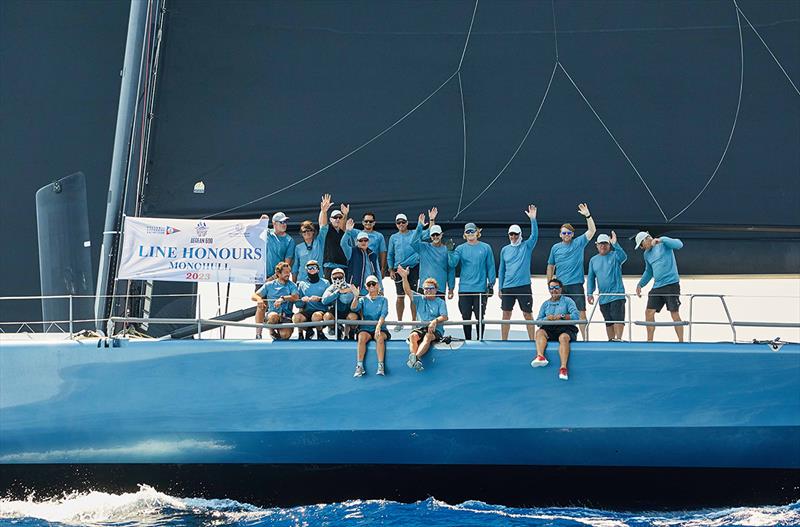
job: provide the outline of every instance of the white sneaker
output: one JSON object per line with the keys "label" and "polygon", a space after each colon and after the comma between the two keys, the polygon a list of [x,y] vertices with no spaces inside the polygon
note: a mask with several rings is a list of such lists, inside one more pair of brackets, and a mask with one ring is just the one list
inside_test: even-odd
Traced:
{"label": "white sneaker", "polygon": [[531,361],[531,366],[535,368],[536,367],[543,367],[548,365],[549,361],[543,356],[537,356],[535,359]]}
{"label": "white sneaker", "polygon": [[353,377],[359,377],[364,376],[366,372],[365,371],[364,367],[360,365],[357,365],[354,373]]}
{"label": "white sneaker", "polygon": [[393,328],[395,332],[399,332],[403,330],[404,329],[404,325],[401,323],[399,323]]}
{"label": "white sneaker", "polygon": [[376,374],[381,376],[385,376],[385,368],[384,363],[379,363],[377,369]]}
{"label": "white sneaker", "polygon": [[416,371],[418,372],[422,372],[424,369],[424,367],[421,361],[419,360],[417,360],[413,366]]}
{"label": "white sneaker", "polygon": [[564,380],[566,380],[565,381],[569,379],[568,372],[567,368],[560,368],[559,375],[559,379]]}
{"label": "white sneaker", "polygon": [[417,358],[415,354],[411,353],[410,352],[406,365],[410,368],[414,368],[415,363],[417,362]]}

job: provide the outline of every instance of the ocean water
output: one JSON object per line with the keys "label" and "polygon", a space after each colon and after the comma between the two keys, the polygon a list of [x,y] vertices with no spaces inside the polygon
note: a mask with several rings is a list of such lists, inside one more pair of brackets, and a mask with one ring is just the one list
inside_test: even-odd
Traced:
{"label": "ocean water", "polygon": [[23,501],[0,499],[0,524],[24,527],[53,526],[163,526],[167,527],[198,526],[350,526],[376,525],[397,526],[523,526],[659,527],[800,526],[800,502],[782,506],[665,512],[616,512],[579,508],[512,508],[472,501],[456,504],[449,504],[432,498],[410,504],[381,500],[355,501],[288,508],[261,508],[237,501],[173,497],[143,484],[137,492],[117,494],[94,492],[67,495],[60,498],[37,499],[34,495]]}

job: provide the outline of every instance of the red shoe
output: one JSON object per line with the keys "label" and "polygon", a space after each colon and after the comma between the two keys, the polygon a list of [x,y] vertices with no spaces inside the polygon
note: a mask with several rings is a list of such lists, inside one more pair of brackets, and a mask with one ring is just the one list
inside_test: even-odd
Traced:
{"label": "red shoe", "polygon": [[543,367],[548,365],[549,361],[543,356],[538,356],[531,362],[531,366],[535,368],[536,367]]}
{"label": "red shoe", "polygon": [[568,372],[567,368],[560,368],[559,373],[559,379],[564,380],[568,380]]}

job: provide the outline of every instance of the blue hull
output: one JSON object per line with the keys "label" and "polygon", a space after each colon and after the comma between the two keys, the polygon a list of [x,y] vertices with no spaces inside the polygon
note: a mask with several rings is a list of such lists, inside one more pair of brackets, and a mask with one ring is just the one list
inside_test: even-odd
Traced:
{"label": "blue hull", "polygon": [[[98,464],[332,466],[541,467],[583,469],[641,469],[777,471],[797,475],[800,468],[800,346],[788,344],[776,353],[763,344],[576,343],[573,347],[569,382],[559,381],[554,363],[545,368],[531,369],[532,347],[527,342],[471,342],[456,350],[433,350],[425,359],[426,370],[420,374],[405,367],[405,343],[393,342],[388,346],[386,378],[374,376],[374,352],[367,353],[367,377],[353,379],[354,345],[346,343],[231,341],[121,341],[118,348],[97,348],[96,342],[3,343],[0,353],[0,461],[7,469]],[[557,364],[557,350],[550,348],[547,356]]]}

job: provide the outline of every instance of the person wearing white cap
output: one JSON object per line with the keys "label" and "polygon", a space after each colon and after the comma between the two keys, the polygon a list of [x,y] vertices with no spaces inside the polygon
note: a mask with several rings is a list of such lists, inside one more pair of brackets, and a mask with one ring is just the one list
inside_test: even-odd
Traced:
{"label": "person wearing white cap", "polygon": [[442,242],[442,228],[434,222],[438,214],[438,210],[435,206],[427,212],[430,223],[429,234],[431,241],[430,243],[422,241],[425,224],[425,213],[420,213],[417,225],[412,237],[411,246],[419,255],[420,260],[419,269],[419,276],[422,281],[431,278],[435,279],[438,289],[437,294],[443,297],[446,292],[448,300],[454,297],[455,275],[449,261],[448,249]]}
{"label": "person wearing white cap", "polygon": [[345,204],[341,204],[339,209],[333,210],[330,214],[330,225],[325,239],[323,257],[324,278],[331,280],[331,273],[335,268],[345,269],[347,266],[347,259],[341,247],[341,241],[345,233],[345,227],[349,210],[349,205]]}
{"label": "person wearing white cap", "polygon": [[[637,295],[641,298],[641,289],[654,278],[653,287],[649,293],[645,314],[646,321],[655,322],[655,313],[660,312],[665,304],[674,322],[681,322],[679,310],[680,304],[680,281],[674,251],[683,248],[682,240],[670,238],[665,236],[654,238],[645,230],[637,234],[635,238],[635,249],[644,249],[645,270],[636,288]],[[675,325],[675,329],[679,342],[683,342],[684,333],[682,325]],[[647,340],[652,341],[654,337],[655,326],[647,326]]]}
{"label": "person wearing white cap", "polygon": [[[274,225],[273,229],[267,229],[266,246],[265,282],[276,279],[275,271],[277,264],[284,262],[288,264],[291,273],[291,266],[294,255],[294,251],[295,243],[291,236],[287,234],[287,222],[289,218],[282,212],[276,212],[272,219]],[[262,327],[256,328],[256,339],[262,338]],[[261,214],[260,220],[269,222],[270,217],[265,214]],[[256,291],[260,290],[264,284],[258,282],[255,286]]]}
{"label": "person wearing white cap", "polygon": [[[409,282],[413,290],[417,290],[419,277],[419,255],[411,246],[413,234],[408,229],[408,220],[406,214],[400,213],[396,215],[395,222],[398,231],[390,236],[388,245],[387,258],[387,263],[390,276],[395,283],[397,296],[396,305],[397,321],[402,322],[405,309],[405,295],[403,290],[402,279],[396,273],[397,266],[402,266],[409,270]],[[415,307],[412,302],[410,306],[412,321],[415,317]],[[402,331],[403,323],[399,323],[395,326],[394,331]]]}
{"label": "person wearing white cap", "polygon": [[[331,307],[337,321],[342,319],[353,320],[359,319],[357,313],[351,311],[350,307],[353,298],[357,296],[358,288],[346,282],[345,277],[345,270],[340,268],[336,268],[331,271],[331,284],[325,291],[322,296],[322,303]],[[351,334],[355,334],[355,330],[351,331],[351,326],[346,325],[340,336],[341,339],[347,340]]]}
{"label": "person wearing white cap", "polygon": [[[451,255],[451,266],[455,269],[460,265],[460,277],[458,291],[458,304],[463,320],[471,320],[473,313],[476,320],[485,318],[485,314],[488,296],[492,294],[496,279],[495,259],[491,247],[486,243],[479,241],[480,231],[474,223],[466,223],[463,236],[466,242],[459,245]],[[472,336],[472,325],[464,325],[463,329],[466,340],[470,340]],[[477,329],[479,339],[483,338],[485,324],[480,323]]]}
{"label": "person wearing white cap", "polygon": [[324,194],[321,199],[318,220],[320,227],[319,234],[315,236],[315,228],[313,223],[309,220],[302,222],[300,226],[300,230],[303,241],[295,245],[294,256],[292,264],[292,272],[295,282],[299,284],[302,281],[307,280],[308,276],[306,269],[307,262],[314,260],[318,264],[323,261],[325,240],[329,229],[328,224],[328,210],[331,206],[331,194]]}
{"label": "person wearing white cap", "polygon": [[596,243],[598,253],[589,260],[587,285],[588,303],[594,304],[594,293],[596,285],[600,294],[599,299],[600,310],[606,322],[606,330],[609,341],[621,341],[624,325],[626,300],[622,274],[622,266],[627,259],[627,255],[617,241],[617,237],[614,231],[611,231],[611,237],[605,234],[599,234]]}
{"label": "person wearing white cap", "polygon": [[[299,299],[294,305],[301,310],[292,317],[294,323],[313,322],[319,322],[325,320],[333,320],[334,316],[329,306],[323,303],[322,298],[330,283],[325,279],[321,277],[321,270],[319,264],[316,260],[310,260],[305,264],[306,279],[297,283]],[[315,331],[318,340],[327,340],[322,327],[315,328],[298,328],[298,339],[303,340],[310,340]]]}
{"label": "person wearing white cap", "polygon": [[[575,238],[575,228],[569,223],[563,224],[560,229],[560,237],[562,241],[552,246],[548,260],[547,271],[547,277],[548,281],[556,275],[563,283],[563,293],[575,302],[581,315],[582,320],[586,320],[586,301],[584,287],[584,251],[589,242],[593,237],[596,231],[595,223],[586,203],[580,203],[578,207],[578,212],[587,219],[587,232]],[[586,340],[586,330],[585,325],[580,325],[580,331],[583,339]]]}
{"label": "person wearing white cap", "polygon": [[[517,302],[526,320],[533,320],[532,310],[531,269],[532,253],[538,239],[537,208],[531,204],[524,213],[529,217],[531,228],[531,234],[526,240],[522,241],[522,228],[516,224],[509,226],[508,233],[510,243],[502,248],[499,256],[500,260],[498,276],[499,290],[503,320],[510,320],[515,301]],[[507,340],[510,328],[507,324],[501,326],[501,340]],[[525,327],[532,342],[535,337],[535,328],[532,324]]]}
{"label": "person wearing white cap", "polygon": [[364,231],[356,231],[354,228],[354,221],[351,217],[347,222],[346,227],[346,233],[341,242],[341,247],[348,261],[347,268],[347,279],[349,283],[354,284],[358,287],[362,295],[367,294],[366,279],[369,275],[382,276],[378,259],[378,255],[369,248],[369,234]]}
{"label": "person wearing white cap", "polygon": [[385,318],[388,314],[388,300],[380,294],[380,282],[377,276],[371,275],[366,278],[367,295],[359,297],[355,295],[351,303],[351,311],[361,313],[361,319],[365,321],[377,321],[377,325],[359,325],[357,336],[357,363],[353,377],[362,377],[366,372],[364,365],[364,360],[366,353],[367,345],[370,340],[376,340],[376,352],[378,361],[376,374],[381,376],[385,375],[385,341],[390,338],[390,334],[384,327]]}

